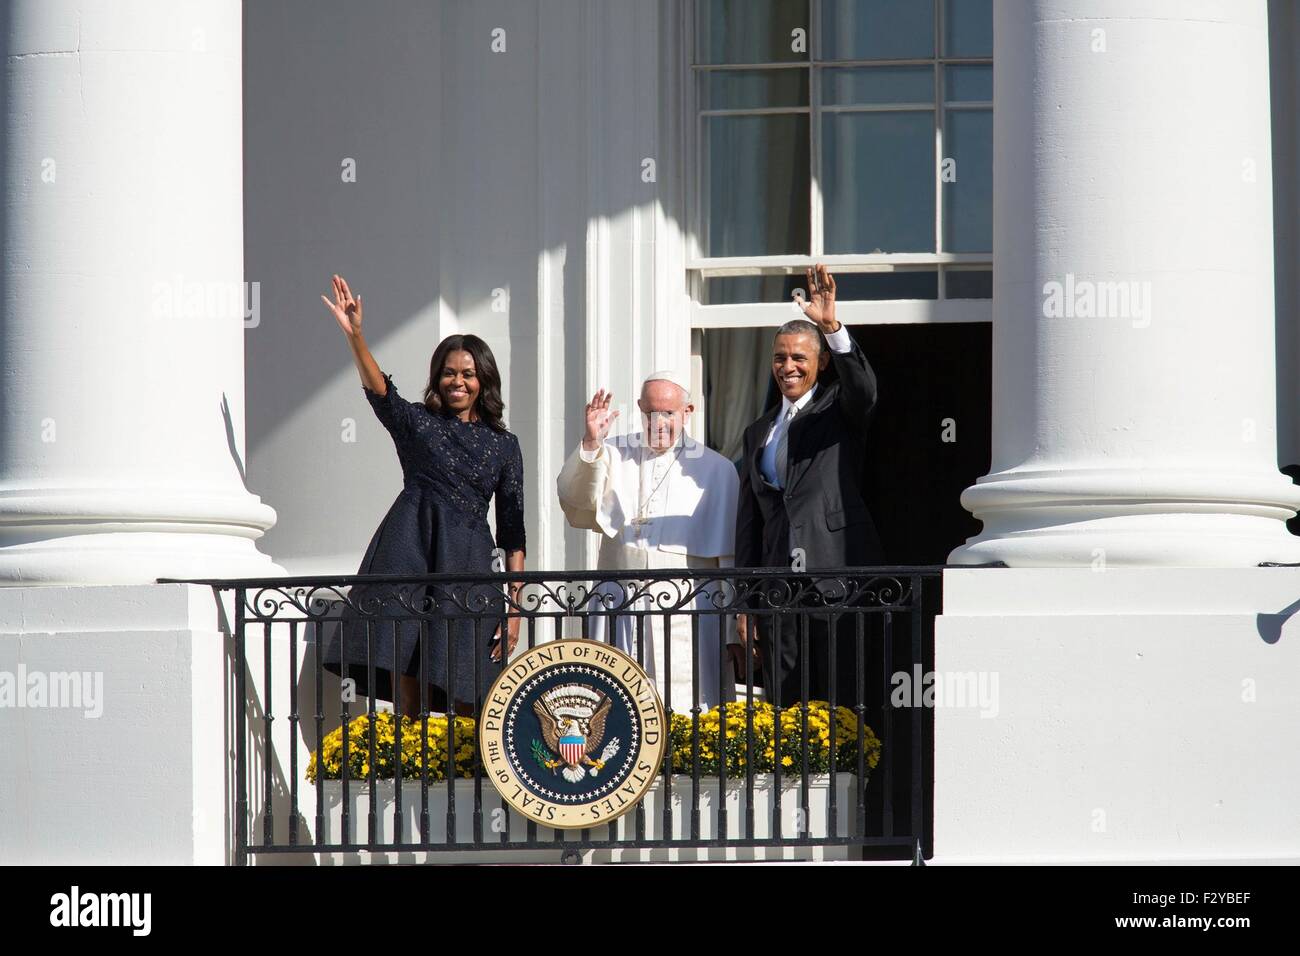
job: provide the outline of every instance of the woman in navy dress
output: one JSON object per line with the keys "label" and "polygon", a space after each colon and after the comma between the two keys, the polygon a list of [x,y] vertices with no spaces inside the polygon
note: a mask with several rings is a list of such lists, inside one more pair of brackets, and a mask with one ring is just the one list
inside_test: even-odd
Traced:
{"label": "woman in navy dress", "polygon": [[[421,402],[407,401],[373,359],[362,334],[362,303],[340,276],[333,276],[334,302],[322,296],[347,338],[363,384],[363,392],[394,443],[403,470],[403,487],[370,542],[357,574],[427,574],[441,572],[490,572],[494,546],[504,550],[506,570],[524,570],[525,546],[522,455],[517,437],[504,427],[499,372],[489,347],[475,335],[453,335],[440,342],[431,359],[429,380]],[[474,714],[502,666],[500,633],[505,603],[499,586],[439,585],[426,606],[425,672],[430,710]],[[355,680],[358,693],[401,704],[399,712],[415,717],[420,713],[420,620],[397,621],[398,659],[393,661],[394,622],[382,619],[384,614],[401,615],[398,587],[412,593],[406,602],[418,609],[427,589],[417,586],[354,585],[342,622],[321,655],[324,668]],[[517,642],[519,617],[510,617],[506,629],[506,660]],[[376,687],[368,686],[367,621],[372,635],[371,651]],[[495,496],[496,537],[494,542],[486,519],[490,500]],[[465,614],[466,601],[482,614]],[[401,698],[392,695],[395,674]],[[355,606],[374,612],[358,617]]]}

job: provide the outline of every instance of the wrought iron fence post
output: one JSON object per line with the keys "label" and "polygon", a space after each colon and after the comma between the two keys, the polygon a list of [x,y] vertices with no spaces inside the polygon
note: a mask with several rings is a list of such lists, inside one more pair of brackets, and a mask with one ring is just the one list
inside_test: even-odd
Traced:
{"label": "wrought iron fence post", "polygon": [[235,650],[236,770],[235,839],[235,864],[241,866],[248,865],[248,839],[247,824],[248,802],[247,788],[246,713],[247,700],[244,608],[246,592],[243,587],[235,590],[236,603],[234,636]]}

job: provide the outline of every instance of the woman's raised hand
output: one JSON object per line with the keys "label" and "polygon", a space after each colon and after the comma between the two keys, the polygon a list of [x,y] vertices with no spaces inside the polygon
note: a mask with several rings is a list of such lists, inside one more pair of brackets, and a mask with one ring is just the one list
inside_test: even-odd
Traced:
{"label": "woman's raised hand", "polygon": [[322,300],[335,317],[347,339],[363,384],[368,390],[381,397],[387,395],[387,385],[384,375],[369,350],[362,333],[363,310],[361,296],[354,297],[346,281],[336,273],[332,278],[334,302],[322,295]]}
{"label": "woman's raised hand", "polygon": [[354,298],[347,283],[341,276],[334,274],[332,278],[334,298],[333,303],[325,295],[321,296],[322,300],[334,315],[345,335],[350,339],[361,333],[363,313],[362,301],[360,295]]}

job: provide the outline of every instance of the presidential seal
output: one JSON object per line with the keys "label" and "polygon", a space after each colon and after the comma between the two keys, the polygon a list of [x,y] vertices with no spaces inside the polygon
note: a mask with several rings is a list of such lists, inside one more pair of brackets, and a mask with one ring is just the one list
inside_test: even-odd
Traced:
{"label": "presidential seal", "polygon": [[500,794],[516,811],[548,826],[563,829],[589,827],[608,822],[631,810],[654,781],[665,752],[667,729],[663,708],[652,682],[635,661],[612,646],[588,640],[562,640],[542,644],[516,658],[494,683],[479,719],[479,745],[486,773]]}

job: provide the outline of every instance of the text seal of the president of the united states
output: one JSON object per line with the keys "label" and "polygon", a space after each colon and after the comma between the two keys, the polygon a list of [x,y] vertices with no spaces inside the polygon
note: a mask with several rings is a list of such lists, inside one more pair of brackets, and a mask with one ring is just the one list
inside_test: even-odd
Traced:
{"label": "text seal of the president of the united states", "polygon": [[479,719],[479,744],[485,770],[499,793],[516,811],[548,826],[565,829],[596,826],[614,819],[633,808],[653,782],[662,762],[668,734],[663,708],[652,682],[635,661],[612,646],[588,640],[561,640],[542,644],[513,659],[493,684]]}

